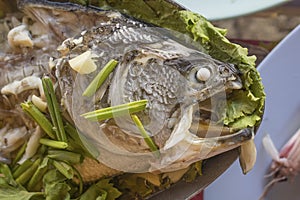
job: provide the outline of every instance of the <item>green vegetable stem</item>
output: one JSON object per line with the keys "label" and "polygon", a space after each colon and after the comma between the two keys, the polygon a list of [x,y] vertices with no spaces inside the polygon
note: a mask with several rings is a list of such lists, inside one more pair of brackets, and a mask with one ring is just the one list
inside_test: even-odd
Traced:
{"label": "green vegetable stem", "polygon": [[141,101],[136,101],[128,103],[110,107],[105,108],[90,112],[80,115],[87,119],[95,121],[96,120],[103,120],[112,118],[117,117],[123,116],[127,114],[131,114],[144,110],[146,107],[148,100],[139,100]]}
{"label": "green vegetable stem", "polygon": [[56,132],[56,136],[59,141],[67,142],[67,139],[64,128],[61,114],[60,109],[55,93],[51,79],[48,77],[44,77],[42,80],[43,87],[45,94],[47,102],[48,108],[51,118],[52,122],[54,125],[54,131]]}
{"label": "green vegetable stem", "polygon": [[31,102],[24,102],[26,103],[21,103],[21,106],[25,113],[27,113],[45,132],[51,139],[55,139],[56,137],[54,132],[52,123],[48,120],[44,114]]}
{"label": "green vegetable stem", "polygon": [[114,70],[118,63],[119,62],[113,59],[109,61],[98,74],[89,85],[83,93],[83,96],[89,97],[93,95],[101,86],[107,78],[112,71]]}

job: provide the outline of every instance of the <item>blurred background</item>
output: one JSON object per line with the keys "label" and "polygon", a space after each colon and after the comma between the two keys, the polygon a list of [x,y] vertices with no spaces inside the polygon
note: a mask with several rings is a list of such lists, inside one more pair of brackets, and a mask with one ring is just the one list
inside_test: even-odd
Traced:
{"label": "blurred background", "polygon": [[265,41],[276,41],[280,40],[299,24],[300,24],[300,0],[294,0],[273,8],[253,14],[225,20],[214,21],[214,24],[220,27],[223,27],[229,30],[228,35],[229,38],[249,39],[253,39]]}
{"label": "blurred background", "polygon": [[213,21],[213,25],[224,28],[228,30],[227,37],[233,41],[238,43],[244,46],[249,48],[249,53],[257,56],[258,58],[257,63],[260,63],[262,60],[273,48],[280,41],[291,31],[298,25],[300,24],[300,0],[293,0],[275,7],[249,15],[236,17],[231,19],[228,19]]}

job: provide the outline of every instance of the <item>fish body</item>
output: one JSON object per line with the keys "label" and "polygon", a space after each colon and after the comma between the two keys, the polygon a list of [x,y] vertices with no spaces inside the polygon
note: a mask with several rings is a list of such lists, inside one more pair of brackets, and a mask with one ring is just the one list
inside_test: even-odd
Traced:
{"label": "fish body", "polygon": [[[216,118],[212,117],[216,107],[224,113],[227,95],[233,90],[241,89],[243,84],[240,78],[240,73],[233,64],[221,62],[215,59],[191,45],[192,41],[186,41],[174,36],[173,32],[148,24],[124,15],[117,11],[103,10],[69,4],[52,3],[47,1],[24,0],[19,2],[20,7],[26,15],[43,29],[43,34],[47,35],[45,46],[34,46],[25,48],[29,55],[22,59],[22,63],[28,63],[32,55],[46,55],[40,61],[38,56],[37,61],[42,67],[34,68],[38,73],[32,72],[28,74],[40,77],[45,73],[51,73],[46,68],[50,57],[53,57],[55,76],[58,84],[63,110],[67,112],[71,120],[83,135],[99,152],[98,160],[102,163],[99,170],[110,168],[125,172],[162,172],[175,171],[187,167],[194,162],[205,159],[232,149],[253,138],[253,132],[250,127],[222,137],[222,129],[214,129],[213,137],[199,137],[196,130],[191,132],[190,128],[194,125],[204,121],[212,121],[211,126],[216,126],[221,118],[222,113],[217,113]],[[88,121],[79,115],[96,109],[123,104],[147,98],[148,102],[146,109],[138,114],[148,134],[158,147],[161,157],[155,158],[129,115],[104,121],[96,122]],[[118,60],[118,65],[103,84],[93,97],[85,97],[81,95],[96,75],[110,59]],[[98,68],[90,74],[79,74],[70,67],[70,60],[88,51],[91,52],[93,61]],[[210,106],[203,108],[202,102],[212,101]],[[7,78],[6,82],[10,82],[14,78]],[[30,65],[27,69],[34,66]]]}
{"label": "fish body", "polygon": [[[243,130],[234,136],[229,136],[220,146],[218,137],[211,139],[199,138],[188,130],[192,123],[198,123],[193,119],[199,103],[215,96],[226,96],[227,91],[240,89],[242,85],[238,70],[233,65],[216,60],[179,39],[175,39],[171,32],[133,19],[115,11],[103,11],[110,19],[90,29],[84,30],[75,36],[65,40],[58,48],[61,53],[61,58],[59,58],[56,73],[62,94],[62,101],[78,129],[99,149],[100,155],[98,159],[105,164],[121,171],[140,172],[157,170],[172,171],[186,167],[197,160],[201,160],[239,146],[245,140],[252,138],[252,132],[248,130]],[[143,99],[148,99],[147,109],[139,115],[149,136],[153,138],[160,150],[162,157],[157,160],[150,151],[137,128],[129,115],[96,123],[85,120],[80,115],[98,108],[103,108],[136,101]],[[117,60],[119,64],[92,98],[82,97],[83,92],[99,71],[112,59]],[[70,67],[69,61],[88,51],[92,53],[93,59],[97,66],[96,71],[86,75],[79,74]],[[198,80],[197,73],[203,69],[209,70],[209,77],[205,80]],[[178,161],[183,163],[171,166]],[[179,159],[178,155],[183,155],[183,159]],[[229,142],[236,139],[240,142]],[[214,154],[208,154],[213,149]]]}

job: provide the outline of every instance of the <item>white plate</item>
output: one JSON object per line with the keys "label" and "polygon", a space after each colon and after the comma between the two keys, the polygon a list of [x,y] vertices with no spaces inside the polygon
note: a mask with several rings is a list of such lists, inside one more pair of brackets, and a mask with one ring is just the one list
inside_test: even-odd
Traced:
{"label": "white plate", "polygon": [[[268,173],[271,159],[262,145],[262,137],[268,132],[279,150],[300,126],[300,94],[299,90],[300,84],[300,63],[299,59],[300,45],[300,24],[283,40],[273,50],[263,61],[258,68],[261,74],[262,80],[265,87],[266,97],[266,104],[264,118],[256,136],[255,141],[257,147],[258,153],[257,161],[253,170],[246,175],[242,174],[238,162],[235,162],[232,166],[204,191],[204,200],[213,200],[217,199],[230,200],[257,200],[262,193],[267,180],[264,176]],[[265,200],[280,200],[284,199],[293,200],[299,200],[300,194],[299,186],[300,184],[300,174],[292,183],[286,182],[279,183],[272,188]]]}
{"label": "white plate", "polygon": [[175,1],[187,8],[204,16],[210,20],[218,20],[222,19],[235,17],[260,11],[280,4],[289,1],[285,0],[177,0]]}

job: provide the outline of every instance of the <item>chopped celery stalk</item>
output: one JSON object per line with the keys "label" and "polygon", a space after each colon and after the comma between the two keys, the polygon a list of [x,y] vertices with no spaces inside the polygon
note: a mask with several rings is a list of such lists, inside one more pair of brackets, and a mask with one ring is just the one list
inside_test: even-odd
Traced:
{"label": "chopped celery stalk", "polygon": [[136,115],[133,115],[131,116],[133,120],[138,128],[146,143],[149,147],[152,152],[153,152],[156,157],[159,157],[160,155],[160,153],[157,147],[153,141],[149,136],[146,131],[140,120]]}
{"label": "chopped celery stalk", "polygon": [[109,61],[97,75],[88,86],[84,92],[83,91],[83,96],[89,97],[93,95],[101,86],[105,80],[106,80],[110,73],[114,70],[118,63],[119,62],[113,59]]}

